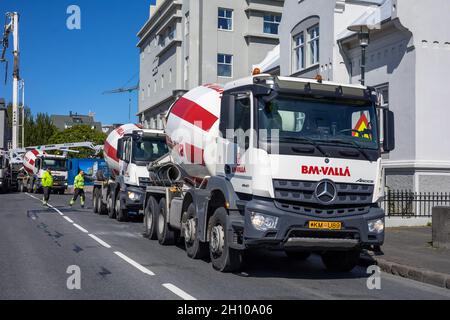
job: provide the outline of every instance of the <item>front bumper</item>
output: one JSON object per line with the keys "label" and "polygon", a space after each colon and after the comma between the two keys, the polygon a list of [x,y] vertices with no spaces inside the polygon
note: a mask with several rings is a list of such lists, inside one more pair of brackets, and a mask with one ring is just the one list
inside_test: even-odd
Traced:
{"label": "front bumper", "polygon": [[[134,211],[138,212],[143,209],[144,202],[145,196],[145,189],[137,187],[128,187],[126,191],[123,192],[123,194],[122,198],[124,202],[124,204],[128,211]],[[131,199],[129,196],[129,192],[131,192],[139,196],[137,197],[139,198]]]}
{"label": "front bumper", "polygon": [[[376,207],[371,207],[363,214],[357,214],[339,217],[334,216],[329,218],[328,217],[299,214],[292,212],[282,210],[276,207],[273,201],[259,199],[250,201],[246,206],[245,211],[245,215],[238,218],[235,214],[232,218],[230,222],[235,233],[241,225],[241,234],[240,241],[241,248],[264,247],[277,247],[283,249],[293,249],[313,251],[330,250],[347,250],[355,248],[369,248],[373,246],[381,246],[384,242],[384,232],[379,234],[369,232],[368,222],[373,220],[384,219],[385,215],[384,211],[380,208]],[[251,222],[251,214],[256,212],[276,217],[278,217],[278,223],[276,229],[265,231],[259,231],[255,229]],[[342,229],[338,231],[329,231],[310,229],[309,226],[310,221],[342,222]]]}

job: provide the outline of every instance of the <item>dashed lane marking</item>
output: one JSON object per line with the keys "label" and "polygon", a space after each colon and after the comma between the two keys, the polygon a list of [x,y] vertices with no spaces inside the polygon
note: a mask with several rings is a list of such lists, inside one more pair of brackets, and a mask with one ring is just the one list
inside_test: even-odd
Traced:
{"label": "dashed lane marking", "polygon": [[96,236],[92,234],[87,235],[92,238],[94,240],[100,244],[104,247],[110,249],[111,247],[110,245],[101,239]]}
{"label": "dashed lane marking", "polygon": [[172,292],[184,300],[198,300],[181,289],[170,283],[165,283],[167,284],[163,284],[163,288],[164,287]]}
{"label": "dashed lane marking", "polygon": [[148,275],[152,276],[156,275],[153,272],[143,266],[125,255],[120,252],[117,252],[116,250],[115,254],[133,266],[142,272]]}
{"label": "dashed lane marking", "polygon": [[84,233],[89,233],[87,230],[77,224],[73,223],[75,224],[72,225]]}

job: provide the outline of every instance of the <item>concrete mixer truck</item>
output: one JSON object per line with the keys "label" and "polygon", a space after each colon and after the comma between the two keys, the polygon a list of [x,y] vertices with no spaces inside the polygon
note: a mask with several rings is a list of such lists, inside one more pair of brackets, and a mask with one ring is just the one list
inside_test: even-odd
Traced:
{"label": "concrete mixer truck", "polygon": [[147,130],[133,124],[126,124],[116,129],[108,136],[104,146],[104,157],[110,172],[110,177],[105,177],[100,170],[97,174],[97,179],[94,183],[93,200],[93,212],[100,214],[108,214],[111,219],[116,219],[119,221],[126,221],[131,214],[140,214],[142,213],[145,190],[150,181],[147,166],[150,162],[157,160],[168,153],[168,149],[164,132],[161,130]]}
{"label": "concrete mixer truck", "polygon": [[257,75],[229,83],[224,87],[216,85],[205,85],[190,91],[173,104],[166,117],[166,133],[171,152],[167,160],[154,162],[149,166],[150,182],[146,192],[144,221],[146,237],[157,240],[163,245],[173,244],[183,237],[188,257],[197,259],[209,254],[213,267],[222,272],[238,270],[241,266],[243,253],[254,248],[269,248],[282,250],[292,259],[306,259],[313,253],[320,254],[325,266],[331,270],[346,272],[352,270],[357,263],[362,248],[375,249],[384,243],[385,212],[380,208],[384,185],[381,161],[381,154],[395,149],[393,112],[380,109],[379,97],[374,89],[356,85],[346,85],[314,79],[306,79]]}

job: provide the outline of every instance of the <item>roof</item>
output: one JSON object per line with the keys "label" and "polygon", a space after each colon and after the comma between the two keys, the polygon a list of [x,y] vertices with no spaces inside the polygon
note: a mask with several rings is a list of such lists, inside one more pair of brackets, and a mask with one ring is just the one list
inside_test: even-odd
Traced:
{"label": "roof", "polygon": [[93,117],[88,115],[83,115],[74,114],[70,115],[52,115],[51,118],[53,124],[59,129],[63,130],[75,125],[94,125],[96,128],[101,130],[101,124],[100,122],[96,122]]}
{"label": "roof", "polygon": [[[393,9],[393,5],[392,0],[364,0],[369,4],[373,4],[367,8],[367,9],[360,17],[351,23],[350,23],[348,27],[357,26],[367,26],[370,30],[379,29],[381,24],[388,20],[392,19]],[[352,36],[356,34],[356,33],[345,28],[337,37],[338,41]]]}

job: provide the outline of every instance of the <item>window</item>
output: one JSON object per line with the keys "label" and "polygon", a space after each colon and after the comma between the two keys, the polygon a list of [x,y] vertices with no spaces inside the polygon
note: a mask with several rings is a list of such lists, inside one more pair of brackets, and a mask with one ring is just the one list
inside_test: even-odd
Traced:
{"label": "window", "polygon": [[187,82],[189,78],[189,57],[187,57],[185,58],[184,73],[184,81]]}
{"label": "window", "polygon": [[160,47],[164,47],[165,45],[165,36],[161,34],[159,37],[159,45]]}
{"label": "window", "polygon": [[154,93],[156,93],[157,89],[157,81],[155,78],[154,83]]}
{"label": "window", "polygon": [[232,30],[233,28],[233,11],[229,9],[218,8],[218,29],[223,30]]}
{"label": "window", "polygon": [[317,25],[308,30],[309,39],[308,44],[309,42],[310,54],[310,64],[313,65],[319,63],[319,26]]}
{"label": "window", "polygon": [[189,34],[190,30],[190,15],[188,11],[185,15],[185,35],[187,36]]}
{"label": "window", "polygon": [[171,27],[169,27],[168,30],[168,36],[169,40],[173,40],[175,35],[175,28]]}
{"label": "window", "polygon": [[234,127],[235,135],[234,140],[240,148],[244,150],[248,150],[249,146],[249,137],[251,126],[251,103],[250,99],[248,95],[244,95],[241,97],[237,97],[235,101],[234,116]]}
{"label": "window", "polygon": [[281,20],[281,16],[279,15],[264,15],[264,25],[263,32],[269,34],[278,34],[279,27]]}
{"label": "window", "polygon": [[233,71],[232,69],[233,57],[232,55],[222,54],[218,54],[218,76],[221,77],[232,77]]}
{"label": "window", "polygon": [[304,33],[302,32],[294,37],[294,72],[297,71],[301,70],[305,68],[305,50]]}

